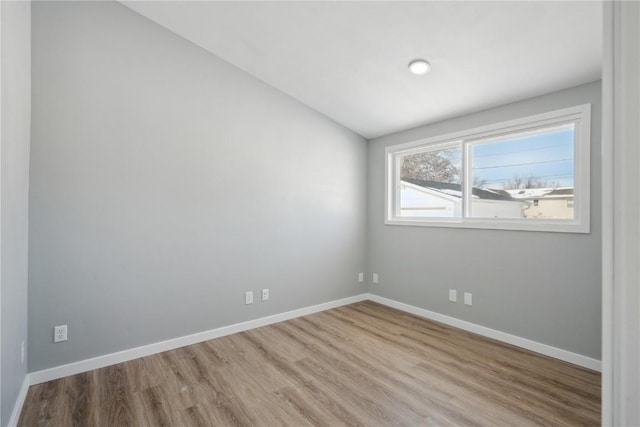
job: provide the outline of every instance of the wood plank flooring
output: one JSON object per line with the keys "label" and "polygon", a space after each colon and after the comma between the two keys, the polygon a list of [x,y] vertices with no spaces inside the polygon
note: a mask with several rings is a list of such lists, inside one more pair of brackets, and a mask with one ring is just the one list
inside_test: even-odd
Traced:
{"label": "wood plank flooring", "polygon": [[583,426],[600,424],[600,377],[599,373],[366,301],[53,381],[30,387],[20,420],[20,426],[437,426]]}

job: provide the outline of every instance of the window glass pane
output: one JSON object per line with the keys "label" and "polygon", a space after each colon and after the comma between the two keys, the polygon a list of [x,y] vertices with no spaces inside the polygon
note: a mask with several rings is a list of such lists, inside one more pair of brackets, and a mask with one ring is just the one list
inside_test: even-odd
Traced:
{"label": "window glass pane", "polygon": [[473,193],[471,207],[471,216],[478,218],[519,218],[535,220],[540,219],[574,219],[573,201],[574,193],[574,146],[575,134],[574,125],[570,124],[559,128],[547,129],[536,133],[474,143],[470,146]]}
{"label": "window glass pane", "polygon": [[462,217],[462,190],[461,186],[462,168],[462,151],[461,146],[451,148],[432,150],[410,155],[399,156],[400,176],[400,200],[399,215],[405,217],[428,217],[449,218]]}

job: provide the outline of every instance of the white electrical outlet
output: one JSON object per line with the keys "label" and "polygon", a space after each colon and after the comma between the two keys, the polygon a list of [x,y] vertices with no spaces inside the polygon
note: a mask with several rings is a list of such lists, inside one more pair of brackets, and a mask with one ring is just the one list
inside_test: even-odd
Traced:
{"label": "white electrical outlet", "polygon": [[262,289],[262,301],[268,301],[270,296],[269,289]]}
{"label": "white electrical outlet", "polygon": [[253,303],[253,293],[252,291],[248,291],[246,292],[245,293],[245,305],[248,305]]}
{"label": "white electrical outlet", "polygon": [[360,283],[364,282],[364,273],[362,272],[361,271],[358,275],[358,282]]}
{"label": "white electrical outlet", "polygon": [[374,284],[378,284],[379,282],[379,277],[377,273],[373,273],[373,282]]}
{"label": "white electrical outlet", "polygon": [[21,364],[24,365],[25,355],[25,343],[23,340],[21,343]]}
{"label": "white electrical outlet", "polygon": [[67,325],[61,325],[59,326],[55,326],[54,329],[54,341],[55,343],[65,341],[67,341],[68,338]]}
{"label": "white electrical outlet", "polygon": [[470,306],[472,306],[472,294],[467,292],[465,292],[464,295],[464,304]]}
{"label": "white electrical outlet", "polygon": [[449,301],[452,302],[457,302],[457,291],[452,289],[450,289],[449,292]]}

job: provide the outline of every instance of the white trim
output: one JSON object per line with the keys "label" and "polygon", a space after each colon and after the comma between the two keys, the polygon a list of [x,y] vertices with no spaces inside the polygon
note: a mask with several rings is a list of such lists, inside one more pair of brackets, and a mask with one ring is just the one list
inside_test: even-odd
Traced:
{"label": "white trim", "polygon": [[504,218],[499,219],[489,218],[434,218],[430,217],[418,218],[407,217],[402,219],[385,220],[385,225],[415,226],[422,227],[439,227],[454,228],[477,229],[485,229],[515,231],[546,232],[571,233],[578,233],[585,234],[590,233],[588,225],[562,222],[572,220],[533,219],[529,220],[523,219],[523,220]]}
{"label": "white trim", "polygon": [[131,349],[105,355],[39,371],[28,374],[29,384],[33,385],[139,358],[244,331],[280,322],[361,301],[370,300],[406,312],[420,316],[487,337],[594,370],[601,371],[601,362],[591,358],[513,335],[417,307],[372,294],[365,293],[354,296],[240,323]]}
{"label": "white trim", "polygon": [[469,322],[390,299],[377,295],[369,294],[369,299],[373,301],[396,309],[445,324],[513,345],[564,361],[597,371],[602,371],[601,361],[582,355],[541,343]]}
{"label": "white trim", "polygon": [[613,284],[614,280],[613,259],[613,218],[614,214],[613,195],[614,184],[613,175],[613,97],[613,68],[614,37],[613,2],[603,1],[603,50],[602,73],[602,123],[601,184],[602,192],[601,197],[602,247],[602,360],[601,393],[602,397],[601,408],[601,425],[610,426],[614,423],[613,410],[613,355],[614,351],[613,330]]}
{"label": "white trim", "polygon": [[365,300],[369,297],[366,293],[358,295],[302,308],[261,318],[222,327],[160,342],[134,348],[63,365],[31,373],[29,383],[33,385],[96,369],[182,347],[256,328],[280,322],[353,303]]}
{"label": "white trim", "polygon": [[605,26],[604,99],[607,103],[604,118],[607,126],[603,146],[608,145],[610,157],[603,164],[609,168],[603,178],[603,193],[612,192],[610,211],[606,209],[607,216],[603,218],[603,347],[605,367],[603,378],[603,425],[640,426],[640,319],[639,265],[640,255],[640,228],[638,224],[640,213],[640,193],[637,188],[640,178],[638,167],[640,160],[640,127],[638,119],[640,115],[640,4],[636,2],[615,1],[605,5]]}
{"label": "white trim", "polygon": [[13,427],[17,426],[22,409],[27,395],[30,382],[30,376],[28,373],[24,378],[13,409],[12,414],[10,418],[8,423],[8,427]]}

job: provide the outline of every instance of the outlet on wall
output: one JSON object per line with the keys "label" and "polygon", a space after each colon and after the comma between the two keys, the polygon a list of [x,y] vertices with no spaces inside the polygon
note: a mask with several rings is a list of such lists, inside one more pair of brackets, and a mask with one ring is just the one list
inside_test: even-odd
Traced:
{"label": "outlet on wall", "polygon": [[270,294],[269,289],[262,289],[262,301],[268,301],[270,296]]}
{"label": "outlet on wall", "polygon": [[55,343],[65,341],[67,341],[68,337],[67,325],[61,325],[59,326],[55,326],[54,329],[54,341]]}
{"label": "outlet on wall", "polygon": [[361,271],[358,275],[358,282],[360,283],[364,282],[364,273],[362,272]]}
{"label": "outlet on wall", "polygon": [[253,293],[252,291],[248,291],[246,292],[245,293],[245,305],[248,305],[253,303]]}
{"label": "outlet on wall", "polygon": [[25,355],[25,343],[23,340],[21,343],[21,364],[24,365]]}
{"label": "outlet on wall", "polygon": [[449,292],[449,301],[452,302],[457,302],[457,291],[452,289],[450,289]]}
{"label": "outlet on wall", "polygon": [[470,306],[472,306],[472,294],[467,292],[465,292],[464,295],[464,304]]}
{"label": "outlet on wall", "polygon": [[374,284],[378,284],[379,282],[379,277],[377,273],[373,273],[373,282]]}

